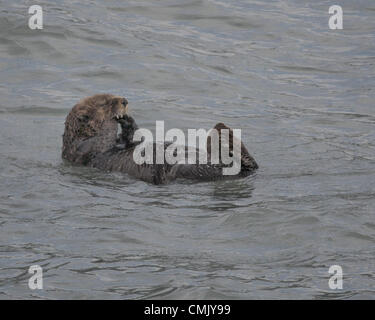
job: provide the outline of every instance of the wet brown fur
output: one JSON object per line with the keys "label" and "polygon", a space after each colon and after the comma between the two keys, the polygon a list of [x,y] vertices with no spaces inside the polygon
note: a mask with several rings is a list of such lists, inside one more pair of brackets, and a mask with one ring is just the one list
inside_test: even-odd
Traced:
{"label": "wet brown fur", "polygon": [[[242,171],[251,171],[257,169],[258,169],[258,165],[255,160],[250,154],[241,139],[241,167]],[[233,135],[233,130],[229,127],[227,126],[223,123],[217,123],[213,129],[217,131],[218,132],[219,140],[219,150],[221,150],[222,144],[222,131],[220,130],[229,130],[229,151],[233,151],[233,143],[234,139],[236,139]],[[209,156],[211,153],[211,136],[213,136],[209,134],[207,138],[207,152]],[[220,157],[220,152],[219,155]]]}
{"label": "wet brown fur", "polygon": [[[118,171],[125,172],[142,180],[157,184],[166,183],[177,178],[185,178],[201,180],[214,180],[223,178],[244,177],[259,167],[241,141],[241,172],[234,176],[223,176],[222,169],[227,165],[219,164],[177,164],[173,165],[165,164],[145,164],[139,165],[134,162],[133,157],[134,145],[129,145],[119,150],[117,143],[119,140],[126,141],[129,133],[134,131],[137,127],[133,119],[127,116],[127,121],[116,120],[116,115],[124,115],[128,112],[127,102],[125,98],[108,94],[99,94],[80,100],[72,109],[66,118],[62,154],[63,158],[77,164],[87,165],[108,171]],[[222,140],[221,129],[229,129],[229,150],[233,150],[233,130],[222,123],[218,123],[213,129],[218,131],[220,145]],[[207,145],[207,152],[210,157],[211,150],[211,140],[208,136]],[[118,123],[120,123],[123,131],[119,139],[117,133]],[[201,152],[197,148],[197,153]]]}
{"label": "wet brown fur", "polygon": [[[128,109],[127,105],[128,103],[125,98],[108,94],[99,94],[83,99],[76,104],[68,115],[65,122],[65,129],[63,137],[63,144],[62,157],[72,162],[86,164],[88,155],[81,157],[79,150],[83,142],[91,138],[98,137],[97,141],[90,146],[91,152],[100,152],[105,147],[109,148],[115,143],[117,132],[117,122],[114,117],[118,114],[125,114]],[[104,142],[109,142],[113,137],[113,142],[108,145]]]}

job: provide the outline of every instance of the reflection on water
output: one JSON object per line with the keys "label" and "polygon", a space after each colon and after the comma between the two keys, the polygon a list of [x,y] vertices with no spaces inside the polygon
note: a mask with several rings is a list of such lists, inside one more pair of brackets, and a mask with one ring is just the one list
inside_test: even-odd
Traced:
{"label": "reflection on water", "polygon": [[[344,12],[344,30],[329,30],[328,25],[328,5],[326,1],[298,1],[288,0],[263,2],[234,0],[165,1],[38,1],[44,9],[44,30],[34,31],[27,28],[28,1],[6,1],[0,9],[0,253],[0,298],[106,299],[141,298],[234,298],[322,298],[343,299],[374,298],[375,184],[374,86],[375,9],[373,1],[341,1]],[[165,120],[166,128],[211,128],[219,121],[241,130],[244,142],[261,166],[256,175],[240,180],[197,183],[182,181],[162,186],[150,185],[118,173],[108,173],[70,165],[61,160],[61,139],[66,113],[81,97],[102,92],[125,95],[130,103],[130,110],[140,125],[153,130],[156,120]],[[44,291],[30,291],[27,286],[29,265],[40,264],[44,271]],[[339,264],[344,270],[344,289],[338,293],[328,288],[329,266]]]}

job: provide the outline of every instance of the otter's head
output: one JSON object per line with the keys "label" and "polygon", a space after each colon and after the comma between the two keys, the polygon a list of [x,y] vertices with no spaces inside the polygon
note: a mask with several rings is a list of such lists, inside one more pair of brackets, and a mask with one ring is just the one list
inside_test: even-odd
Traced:
{"label": "otter's head", "polygon": [[[233,134],[233,130],[229,127],[222,123],[217,123],[212,130],[217,131],[218,137],[218,145],[215,146],[219,148],[218,151],[220,162],[221,160],[221,155],[222,145],[225,144],[228,146],[229,154],[232,158],[234,149],[233,144],[237,139]],[[259,167],[254,159],[249,153],[247,149],[241,139],[240,143],[241,147],[241,171],[251,171]],[[207,151],[209,155],[216,149],[212,144],[216,139],[212,139],[212,133],[210,133],[207,138]],[[226,130],[229,131],[229,135],[223,134],[222,130]]]}
{"label": "otter's head", "polygon": [[[77,145],[82,141],[95,136],[106,136],[109,138],[105,141],[110,141],[110,136],[115,141],[117,134],[118,120],[124,117],[128,110],[128,101],[123,97],[107,94],[99,94],[83,99],[75,105],[69,114],[66,119],[63,140],[63,158],[73,158],[73,155],[76,151]],[[102,149],[106,149],[104,145]]]}
{"label": "otter's head", "polygon": [[74,106],[67,119],[66,123],[72,130],[74,127],[75,138],[87,138],[102,133],[102,130],[117,129],[117,120],[125,115],[128,110],[128,102],[125,98],[107,94],[99,94],[84,99]]}

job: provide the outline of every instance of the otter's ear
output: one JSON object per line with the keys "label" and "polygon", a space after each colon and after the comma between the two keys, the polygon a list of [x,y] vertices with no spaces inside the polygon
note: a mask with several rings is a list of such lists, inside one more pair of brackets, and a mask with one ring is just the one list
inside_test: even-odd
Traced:
{"label": "otter's ear", "polygon": [[78,121],[83,122],[87,122],[89,120],[89,116],[85,114],[81,115],[78,115],[77,117]]}

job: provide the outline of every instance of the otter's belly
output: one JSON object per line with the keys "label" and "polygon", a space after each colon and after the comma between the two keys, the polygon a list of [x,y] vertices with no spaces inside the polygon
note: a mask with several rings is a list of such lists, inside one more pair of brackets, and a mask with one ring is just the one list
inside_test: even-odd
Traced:
{"label": "otter's belly", "polygon": [[[126,173],[133,177],[155,184],[162,184],[167,183],[178,178],[191,179],[205,181],[243,177],[252,173],[252,171],[242,171],[238,174],[233,176],[227,176],[223,175],[223,169],[225,166],[221,164],[188,164],[187,158],[188,152],[186,154],[185,163],[177,163],[172,165],[165,163],[163,164],[137,164],[134,160],[133,156],[134,148],[122,150],[114,148],[113,149],[97,155],[92,161],[91,165],[96,168],[107,171],[116,171]],[[199,153],[202,152],[198,149],[195,149],[196,155],[196,159],[199,159]],[[154,144],[154,163],[156,162],[156,149]],[[165,144],[165,148],[167,148],[169,144]],[[186,151],[192,152],[191,149]]]}
{"label": "otter's belly", "polygon": [[170,170],[170,166],[166,164],[138,164],[134,161],[133,154],[134,148],[126,150],[111,150],[107,152],[97,155],[92,161],[91,165],[96,168],[107,171],[114,171],[126,173],[133,177],[155,184],[162,184],[168,182],[168,171]]}

